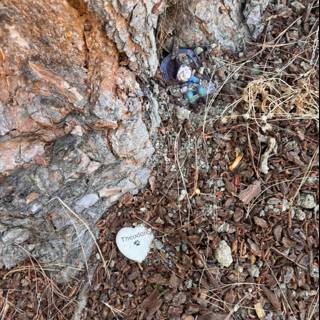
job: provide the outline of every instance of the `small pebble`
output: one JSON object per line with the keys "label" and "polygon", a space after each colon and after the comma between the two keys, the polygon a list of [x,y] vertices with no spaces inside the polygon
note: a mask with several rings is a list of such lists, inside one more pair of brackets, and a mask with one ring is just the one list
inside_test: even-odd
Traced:
{"label": "small pebble", "polygon": [[238,265],[236,269],[239,273],[241,273],[245,270],[244,269],[242,266]]}
{"label": "small pebble", "polygon": [[301,195],[298,203],[302,208],[307,209],[313,209],[315,208],[317,204],[315,198],[316,197],[312,194],[308,193],[309,194],[303,194]]}
{"label": "small pebble", "polygon": [[220,180],[217,180],[216,184],[218,188],[219,187],[220,189],[220,187],[224,187],[225,185],[224,181],[222,179],[218,179]]}
{"label": "small pebble", "polygon": [[191,289],[193,285],[193,283],[192,279],[189,279],[185,281],[185,285],[187,289]]}
{"label": "small pebble", "polygon": [[213,227],[216,232],[220,233],[224,233],[229,231],[230,225],[228,223],[224,222],[223,224],[219,225],[214,225],[214,227]]}
{"label": "small pebble", "polygon": [[304,221],[306,217],[306,213],[302,210],[301,209],[297,209],[296,213],[296,217],[298,221]]}
{"label": "small pebble", "polygon": [[200,67],[198,71],[199,74],[202,75],[204,74],[205,68],[206,67]]}
{"label": "small pebble", "polygon": [[318,279],[319,277],[319,266],[315,264],[312,265],[314,266],[312,266],[310,274],[312,278],[314,278]]}
{"label": "small pebble", "polygon": [[204,51],[205,50],[201,47],[196,47],[198,48],[195,48],[194,52],[198,55],[202,54]]}
{"label": "small pebble", "polygon": [[164,245],[160,240],[156,239],[155,239],[153,243],[154,247],[159,250],[163,250],[164,246]]}
{"label": "small pebble", "polygon": [[260,275],[260,271],[258,267],[254,264],[253,265],[252,264],[248,270],[249,273],[251,277],[256,278],[258,278]]}
{"label": "small pebble", "polygon": [[305,71],[307,72],[308,71],[311,69],[311,65],[303,61],[304,62],[301,62],[300,66],[301,64],[301,66],[304,70]]}
{"label": "small pebble", "polygon": [[188,120],[190,117],[191,111],[184,108],[177,107],[176,110],[176,114],[177,118],[181,121]]}
{"label": "small pebble", "polygon": [[306,8],[304,4],[302,2],[298,1],[294,1],[289,4],[298,11],[302,10]]}
{"label": "small pebble", "polygon": [[285,272],[283,278],[283,280],[285,284],[289,284],[294,276],[294,270],[291,266],[288,266],[284,267],[284,269]]}
{"label": "small pebble", "polygon": [[182,191],[181,189],[180,196],[178,198],[178,202],[180,202],[184,200],[188,194],[187,191],[183,189]]}
{"label": "small pebble", "polygon": [[188,251],[188,247],[184,242],[181,246],[181,248],[183,252],[187,252]]}
{"label": "small pebble", "polygon": [[233,260],[230,246],[228,244],[226,241],[222,240],[219,245],[215,252],[215,257],[220,265],[223,267],[228,267],[232,264]]}

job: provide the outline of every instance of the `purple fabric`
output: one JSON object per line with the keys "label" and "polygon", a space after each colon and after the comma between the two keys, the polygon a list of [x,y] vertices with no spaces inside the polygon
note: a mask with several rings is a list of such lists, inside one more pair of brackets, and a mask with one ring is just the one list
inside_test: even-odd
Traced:
{"label": "purple fabric", "polygon": [[[172,54],[168,54],[163,60],[160,66],[160,68],[163,78],[165,81],[176,80],[176,76],[179,68],[180,66],[176,59],[172,59]],[[197,68],[200,64],[200,62],[198,57],[194,52],[193,50],[189,49],[179,49],[177,53],[178,54],[185,54],[187,55],[189,59],[191,59],[196,66]]]}

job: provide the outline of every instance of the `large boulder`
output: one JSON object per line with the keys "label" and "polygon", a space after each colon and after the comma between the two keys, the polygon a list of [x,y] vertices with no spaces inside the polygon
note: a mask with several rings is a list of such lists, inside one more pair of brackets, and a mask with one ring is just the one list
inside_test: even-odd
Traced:
{"label": "large boulder", "polygon": [[237,0],[176,0],[174,1],[168,1],[166,12],[161,18],[159,31],[160,43],[163,48],[169,50],[173,44],[174,39],[182,46],[191,47],[199,45],[210,45],[214,44],[236,52],[243,49],[246,42],[256,40],[262,31],[264,26],[262,16],[270,1],[271,0],[245,0],[241,1]]}
{"label": "large boulder", "polygon": [[135,70],[144,75],[154,75],[158,65],[156,52],[154,30],[159,12],[153,10],[158,1],[89,1],[87,5],[78,1],[54,0],[28,0],[2,0],[0,8],[0,211],[0,267],[12,267],[27,257],[32,256],[42,263],[65,266],[59,276],[61,281],[68,280],[77,266],[81,266],[91,253],[93,241],[87,226],[92,229],[96,221],[125,193],[136,193],[148,182],[149,170],[145,164],[154,151],[145,122],[143,93],[137,81]]}

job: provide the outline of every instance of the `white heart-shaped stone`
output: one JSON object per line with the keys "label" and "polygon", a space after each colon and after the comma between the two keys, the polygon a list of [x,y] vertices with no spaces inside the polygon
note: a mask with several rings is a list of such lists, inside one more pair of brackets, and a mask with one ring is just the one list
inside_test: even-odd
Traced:
{"label": "white heart-shaped stone", "polygon": [[154,238],[152,231],[148,229],[143,225],[139,225],[135,227],[126,227],[119,230],[116,237],[116,243],[118,248],[123,255],[132,260],[141,263],[147,256],[150,250],[152,242]]}

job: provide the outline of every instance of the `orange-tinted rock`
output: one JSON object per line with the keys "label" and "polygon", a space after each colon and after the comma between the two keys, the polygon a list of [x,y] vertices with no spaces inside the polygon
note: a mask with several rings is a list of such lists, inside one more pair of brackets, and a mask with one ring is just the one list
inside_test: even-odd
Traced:
{"label": "orange-tinted rock", "polygon": [[35,163],[36,159],[44,155],[44,142],[36,142],[26,139],[18,139],[20,138],[1,142],[0,143],[0,172],[9,174],[13,170],[17,168],[22,167],[27,164]]}
{"label": "orange-tinted rock", "polygon": [[[148,129],[143,120],[143,94],[132,68],[138,68],[143,75],[154,73],[158,65],[154,34],[156,15],[152,11],[155,1],[119,1],[120,7],[98,0],[90,1],[88,6],[82,1],[50,0],[2,0],[1,4],[0,39],[0,174],[1,182],[0,187],[0,232],[3,236],[0,242],[0,266],[11,267],[26,257],[28,251],[41,262],[81,265],[91,252],[93,240],[84,230],[84,226],[61,205],[60,199],[92,226],[111,205],[127,192],[135,193],[148,182],[149,173],[145,163],[154,151],[149,136]],[[139,14],[145,21],[145,27],[137,30],[127,14],[132,6],[140,8]],[[22,251],[14,245],[12,228],[19,230],[19,238],[27,251]],[[73,270],[68,268],[62,270],[59,281],[68,280]],[[107,18],[114,24],[115,28],[112,33],[106,26]],[[128,63],[123,63],[123,56],[127,56]],[[51,223],[46,222],[49,214],[51,218]],[[100,194],[101,190],[114,190]]]}

